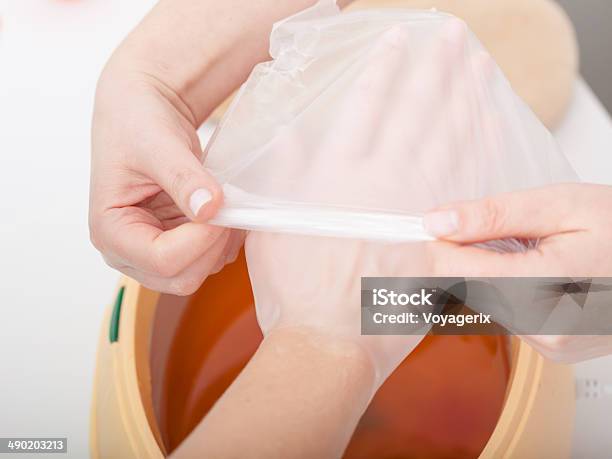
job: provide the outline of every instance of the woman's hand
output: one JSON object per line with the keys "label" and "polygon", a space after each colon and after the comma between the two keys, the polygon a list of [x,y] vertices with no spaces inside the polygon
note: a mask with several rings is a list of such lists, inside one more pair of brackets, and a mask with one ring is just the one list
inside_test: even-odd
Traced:
{"label": "woman's hand", "polygon": [[238,235],[232,237],[229,230],[203,223],[214,214],[222,201],[222,194],[218,185],[201,165],[202,152],[196,130],[196,122],[189,108],[169,87],[148,74],[117,65],[112,60],[101,78],[98,86],[93,123],[90,222],[92,240],[109,264],[150,288],[176,294],[189,294],[196,290],[208,274],[221,268],[227,260],[235,256],[239,247]]}
{"label": "woman's hand", "polygon": [[206,277],[235,257],[244,237],[242,233],[211,226],[205,223],[218,209],[222,201],[222,195],[218,185],[202,166],[202,152],[196,129],[223,100],[244,81],[254,65],[268,58],[268,38],[274,22],[312,4],[316,0],[160,0],[152,10],[114,53],[102,74],[97,89],[92,130],[92,157],[90,203],[90,238],[109,264],[152,289],[175,294],[189,294],[196,290]]}
{"label": "woman's hand", "polygon": [[[482,200],[455,203],[433,211],[425,215],[424,224],[429,233],[448,242],[437,242],[430,245],[441,270],[455,275],[477,277],[485,276],[504,277],[612,277],[612,187],[588,184],[564,184],[505,194]],[[612,353],[612,337],[608,335],[594,336],[526,336],[525,338],[546,356],[557,361],[574,362]],[[521,253],[498,253],[460,244],[488,241],[511,237],[539,239],[537,248]]]}

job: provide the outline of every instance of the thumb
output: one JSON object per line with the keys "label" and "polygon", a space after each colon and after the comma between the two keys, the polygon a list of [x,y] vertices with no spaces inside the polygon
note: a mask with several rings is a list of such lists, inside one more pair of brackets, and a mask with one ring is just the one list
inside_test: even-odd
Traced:
{"label": "thumb", "polygon": [[172,199],[185,215],[192,220],[203,222],[208,220],[216,214],[223,201],[223,194],[220,186],[213,176],[204,167],[195,155],[183,146],[180,151],[174,150],[171,155],[164,155],[151,165],[150,175]]}
{"label": "thumb", "polygon": [[539,238],[559,233],[583,229],[584,221],[579,226],[577,215],[584,197],[578,185],[559,185],[503,194],[479,200],[460,202],[441,207],[426,214],[423,221],[426,231],[435,237],[451,241],[472,243],[513,237],[522,238]]}

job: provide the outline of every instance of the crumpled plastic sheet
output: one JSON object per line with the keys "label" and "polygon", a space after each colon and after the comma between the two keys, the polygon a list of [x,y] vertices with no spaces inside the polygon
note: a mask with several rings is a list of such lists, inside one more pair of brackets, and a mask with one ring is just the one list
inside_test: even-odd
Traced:
{"label": "crumpled plastic sheet", "polygon": [[[321,0],[317,5],[275,24],[270,39],[270,61],[256,66],[226,113],[207,148],[204,164],[224,187],[224,206],[210,223],[241,229],[398,242],[432,240],[422,226],[422,213],[452,201],[472,199],[559,182],[577,181],[576,175],[548,131],[515,93],[497,65],[461,20],[437,11],[390,9],[342,13],[332,0]],[[505,240],[488,243],[490,249],[505,251],[523,250],[534,245],[534,241]]]}

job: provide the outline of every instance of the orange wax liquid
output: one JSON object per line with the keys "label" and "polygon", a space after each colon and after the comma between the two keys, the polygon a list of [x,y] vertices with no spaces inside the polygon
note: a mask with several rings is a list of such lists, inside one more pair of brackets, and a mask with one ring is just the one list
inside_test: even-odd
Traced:
{"label": "orange wax liquid", "polygon": [[[457,459],[478,457],[493,431],[502,409],[510,370],[507,338],[502,336],[428,336],[405,360],[379,390],[360,422],[346,451],[345,458],[382,458]],[[199,422],[240,372],[263,339],[256,321],[250,284],[243,254],[236,261],[216,275],[210,277],[190,300],[174,335],[164,376],[159,413],[161,433],[168,451],[174,450]]]}

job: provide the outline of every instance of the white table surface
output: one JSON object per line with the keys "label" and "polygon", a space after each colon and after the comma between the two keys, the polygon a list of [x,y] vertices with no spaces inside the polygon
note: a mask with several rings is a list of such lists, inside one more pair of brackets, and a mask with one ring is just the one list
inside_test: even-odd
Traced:
{"label": "white table surface", "polygon": [[[86,457],[88,453],[88,417],[97,339],[104,306],[111,301],[118,275],[105,265],[88,240],[87,217],[89,169],[89,128],[95,82],[104,62],[120,40],[152,4],[152,0],[22,0],[10,2],[0,1],[0,185],[0,436],[68,436],[70,457]],[[612,184],[612,121],[584,83],[579,82],[569,115],[556,134],[565,151],[583,179]],[[583,365],[579,371],[605,371],[604,360]],[[576,438],[583,444],[586,434]]]}

